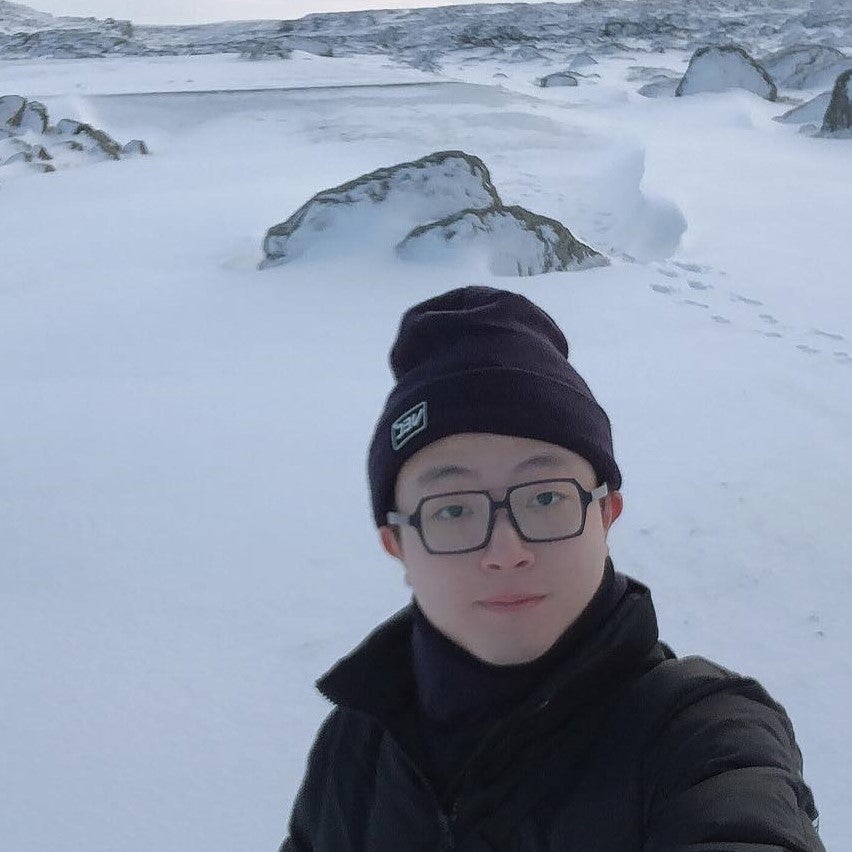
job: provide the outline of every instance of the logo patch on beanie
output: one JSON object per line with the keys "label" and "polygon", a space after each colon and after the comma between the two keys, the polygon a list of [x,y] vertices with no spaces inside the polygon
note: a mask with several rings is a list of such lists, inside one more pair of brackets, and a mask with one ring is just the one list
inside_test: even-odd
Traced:
{"label": "logo patch on beanie", "polygon": [[427,423],[427,404],[425,400],[406,412],[391,424],[391,442],[394,450],[398,450],[416,435],[425,430]]}

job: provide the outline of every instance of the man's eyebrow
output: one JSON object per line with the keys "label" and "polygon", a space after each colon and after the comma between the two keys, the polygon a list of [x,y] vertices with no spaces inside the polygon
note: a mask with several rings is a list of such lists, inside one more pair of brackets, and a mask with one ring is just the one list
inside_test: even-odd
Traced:
{"label": "man's eyebrow", "polygon": [[455,476],[470,476],[478,478],[478,474],[468,468],[458,465],[445,465],[431,468],[419,475],[416,480],[418,485],[423,486],[430,484],[440,479]]}
{"label": "man's eyebrow", "polygon": [[[416,481],[419,486],[424,486],[441,479],[456,476],[479,478],[479,474],[471,469],[460,465],[452,464],[430,468],[417,477]],[[567,464],[567,458],[553,453],[543,453],[526,459],[515,466],[514,471],[519,472],[523,470],[538,468],[552,468]]]}
{"label": "man's eyebrow", "polygon": [[517,472],[530,468],[549,468],[561,466],[567,464],[569,460],[565,457],[554,453],[542,453],[527,459],[516,466],[514,470]]}

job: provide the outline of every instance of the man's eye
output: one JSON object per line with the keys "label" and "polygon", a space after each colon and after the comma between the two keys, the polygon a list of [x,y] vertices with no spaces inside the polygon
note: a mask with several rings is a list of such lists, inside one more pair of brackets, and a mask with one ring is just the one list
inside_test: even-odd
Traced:
{"label": "man's eye", "polygon": [[442,520],[451,519],[459,519],[464,513],[464,507],[460,505],[450,505],[444,507],[434,514],[435,517]]}
{"label": "man's eye", "polygon": [[562,495],[555,491],[544,491],[546,492],[541,492],[534,497],[534,502],[539,506],[545,507],[554,505],[563,499],[564,499]]}

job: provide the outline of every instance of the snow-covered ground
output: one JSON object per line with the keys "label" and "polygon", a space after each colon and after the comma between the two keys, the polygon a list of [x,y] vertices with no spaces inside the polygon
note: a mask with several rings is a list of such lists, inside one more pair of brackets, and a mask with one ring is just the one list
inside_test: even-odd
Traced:
{"label": "snow-covered ground", "polygon": [[[0,93],[39,99],[52,116],[86,120],[120,140],[145,139],[152,155],[64,168],[50,175],[0,170],[0,848],[12,852],[231,852],[277,848],[317,725],[327,710],[312,681],[408,598],[397,564],[381,552],[369,511],[365,465],[371,431],[391,384],[386,355],[405,307],[464,283],[484,283],[524,292],[550,312],[566,331],[574,361],[611,415],[627,508],[610,536],[616,566],[652,586],[663,638],[680,654],[700,653],[761,680],[793,718],[829,850],[852,845],[852,749],[843,733],[852,695],[852,524],[852,300],[848,264],[852,140],[812,138],[772,119],[822,90],[781,91],[779,104],[744,91],[643,99],[636,64],[684,73],[690,54],[682,49],[599,57],[577,87],[539,88],[535,79],[568,66],[577,48],[565,48],[563,62],[445,55],[438,71],[419,71],[379,56],[327,58],[297,51],[290,60],[242,61],[235,55],[0,61]],[[352,242],[260,272],[262,236],[316,193],[376,169],[454,148],[482,157],[503,200],[557,219],[613,261],[609,267],[523,278],[494,278],[483,265],[407,264],[380,246]]]}

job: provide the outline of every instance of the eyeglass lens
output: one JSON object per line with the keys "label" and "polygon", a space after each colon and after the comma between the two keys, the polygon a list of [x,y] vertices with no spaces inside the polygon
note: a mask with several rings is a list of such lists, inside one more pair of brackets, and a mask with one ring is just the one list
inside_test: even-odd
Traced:
{"label": "eyeglass lens", "polygon": [[[488,534],[490,502],[486,494],[472,492],[453,494],[428,498],[421,506],[421,531],[427,547],[432,551],[447,553],[476,548],[484,544]],[[526,538],[533,540],[546,540],[568,537],[576,534],[583,524],[583,505],[579,491],[573,483],[564,481],[548,481],[523,486],[512,491],[510,498],[510,506],[519,527]]]}

